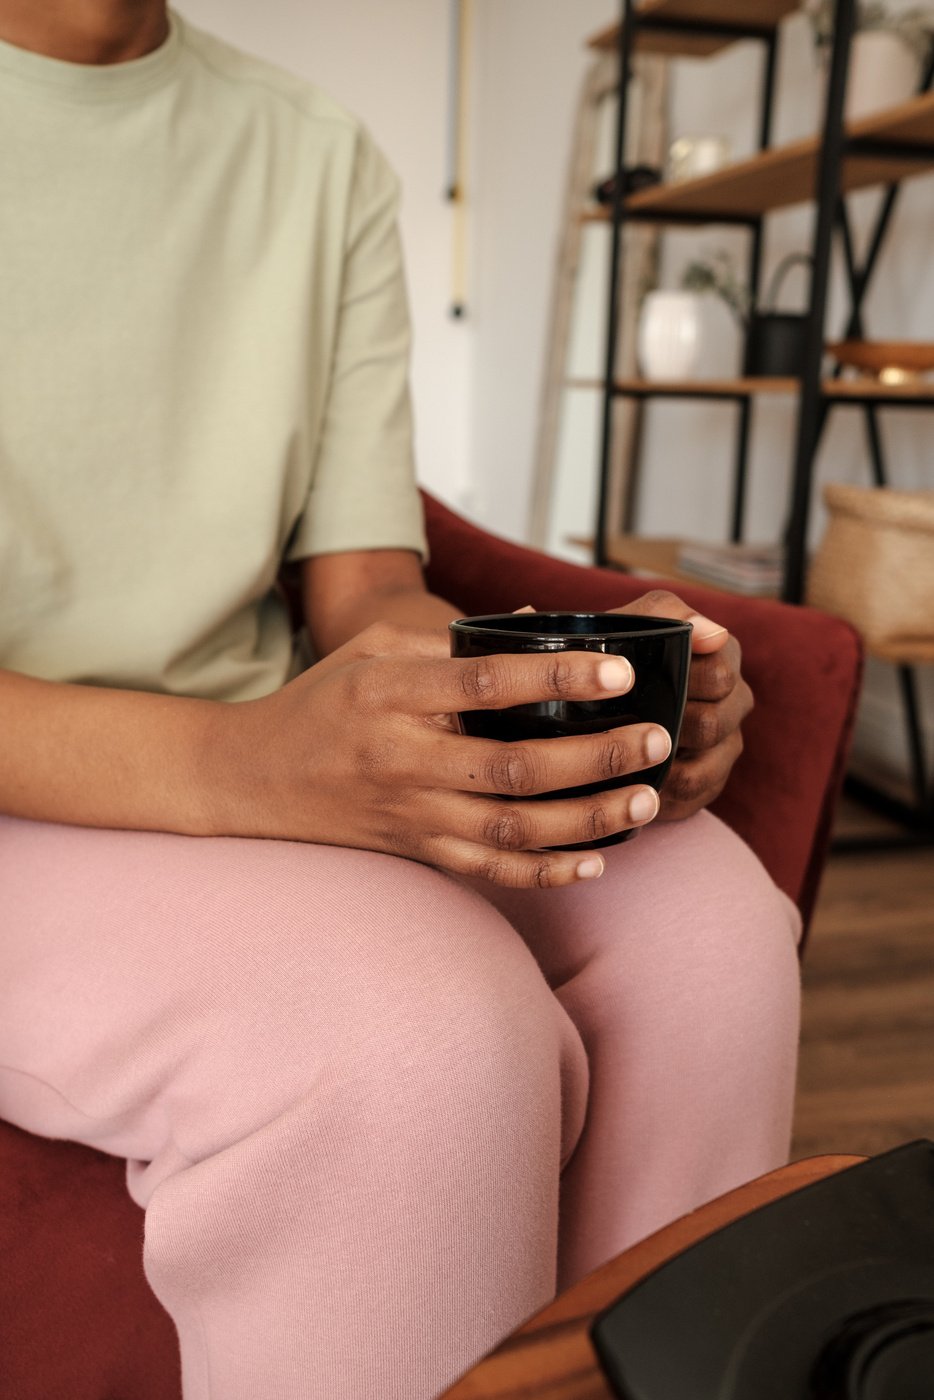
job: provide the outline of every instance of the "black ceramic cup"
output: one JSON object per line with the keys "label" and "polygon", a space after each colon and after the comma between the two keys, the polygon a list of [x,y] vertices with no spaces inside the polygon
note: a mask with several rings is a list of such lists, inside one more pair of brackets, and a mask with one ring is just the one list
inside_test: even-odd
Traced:
{"label": "black ceramic cup", "polygon": [[[621,777],[538,795],[542,798],[579,797],[638,782],[661,790],[676,751],[686,698],[692,627],[688,622],[640,615],[607,613],[547,613],[526,612],[465,618],[450,624],[452,655],[462,659],[494,654],[553,653],[563,651],[593,651],[625,657],[633,667],[635,682],[629,693],[595,700],[550,700],[495,710],[471,710],[458,715],[463,733],[509,742],[535,738],[556,738],[594,733],[639,722],[657,723],[666,729],[672,740],[672,753],[664,762]],[[616,844],[635,836],[637,827],[564,849],[590,849]]]}

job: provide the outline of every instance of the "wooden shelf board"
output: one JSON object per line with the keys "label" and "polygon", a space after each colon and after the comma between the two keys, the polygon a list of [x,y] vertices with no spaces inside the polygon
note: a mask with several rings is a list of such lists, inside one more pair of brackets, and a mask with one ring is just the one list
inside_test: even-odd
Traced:
{"label": "wooden shelf board", "polygon": [[[805,202],[814,198],[820,140],[816,135],[778,148],[771,148],[705,176],[673,184],[660,184],[627,197],[626,212],[646,219],[693,218],[715,222],[717,218],[753,218],[777,208]],[[919,146],[918,155],[908,151],[889,157],[868,150],[846,154],[841,171],[841,187],[844,192],[918,176],[934,168],[934,91],[848,125],[847,134],[852,139]],[[611,210],[594,205],[582,211],[581,218],[589,222],[609,222]]]}
{"label": "wooden shelf board", "polygon": [[867,651],[874,656],[893,664],[916,665],[934,665],[934,640],[919,638],[915,640],[910,639],[886,645],[867,645]]}
{"label": "wooden shelf board", "polygon": [[855,398],[859,399],[870,398],[881,403],[917,403],[920,407],[934,403],[934,380],[926,379],[904,384],[887,384],[871,379],[831,379],[823,382],[823,391],[827,397],[839,401]]}
{"label": "wooden shelf board", "polygon": [[[759,29],[774,28],[786,16],[798,7],[800,0],[645,0],[638,8],[644,17],[683,24],[727,24],[738,27],[746,25]],[[657,29],[637,28],[634,38],[635,51],[657,53],[675,56],[705,57],[720,51],[737,40],[733,37],[678,29],[668,30],[661,27]],[[588,43],[591,48],[603,51],[614,50],[618,47],[619,25],[614,23],[592,36]]]}
{"label": "wooden shelf board", "polygon": [[[607,550],[609,562],[618,567],[644,570],[660,577],[679,577],[677,566],[678,553],[683,542],[682,538],[649,538],[623,534],[608,541]],[[593,538],[575,537],[569,542],[592,551],[594,543]]]}
{"label": "wooden shelf board", "polygon": [[[698,33],[692,34],[681,31],[662,31],[642,30],[635,33],[634,50],[640,53],[653,53],[673,57],[708,57],[720,51],[735,41],[727,37]],[[595,35],[589,42],[589,47],[601,51],[617,51],[619,27],[615,24]]]}
{"label": "wooden shelf board", "polygon": [[[778,597],[777,591],[769,594],[759,592],[751,593],[744,590],[732,590],[722,585],[703,580],[680,569],[677,562],[681,545],[685,542],[680,538],[654,538],[632,535],[620,535],[607,540],[607,558],[610,566],[629,571],[638,571],[642,573],[720,592],[728,592],[747,597]],[[568,542],[593,551],[593,538],[574,537]]]}
{"label": "wooden shelf board", "polygon": [[[651,380],[640,378],[625,378],[617,381],[616,388],[621,395],[669,397],[694,397],[698,398],[730,396],[749,397],[758,394],[794,394],[798,391],[799,381],[793,378],[756,377],[725,380],[695,380],[673,381]],[[581,378],[568,380],[568,388],[603,390],[602,380]]]}
{"label": "wooden shelf board", "polygon": [[[790,395],[799,392],[798,379],[760,376],[723,380],[695,380],[669,381],[626,378],[617,381],[616,390],[622,396],[672,398],[722,398],[726,396],[751,397],[758,395]],[[871,399],[880,403],[929,405],[934,402],[934,381],[927,380],[912,384],[890,385],[873,380],[825,379],[822,385],[823,392],[830,399],[845,403],[849,399]],[[603,390],[603,381],[595,378],[570,378],[566,386],[571,389]]]}
{"label": "wooden shelf board", "polygon": [[621,394],[642,394],[647,392],[653,395],[672,397],[713,397],[727,395],[750,397],[759,394],[793,394],[798,391],[799,383],[797,379],[759,376],[726,380],[670,381],[651,381],[639,378],[627,378],[617,381],[617,391]]}

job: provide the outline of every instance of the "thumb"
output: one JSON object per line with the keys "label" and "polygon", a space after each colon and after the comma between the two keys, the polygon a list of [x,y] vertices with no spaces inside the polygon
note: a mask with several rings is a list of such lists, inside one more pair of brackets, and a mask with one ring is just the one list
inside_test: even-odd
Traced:
{"label": "thumb", "polygon": [[670,618],[691,623],[693,629],[691,646],[694,653],[707,654],[720,650],[729,639],[728,629],[706,616],[697,612],[675,594],[662,590],[653,591],[615,610],[616,612],[633,615],[645,615]]}

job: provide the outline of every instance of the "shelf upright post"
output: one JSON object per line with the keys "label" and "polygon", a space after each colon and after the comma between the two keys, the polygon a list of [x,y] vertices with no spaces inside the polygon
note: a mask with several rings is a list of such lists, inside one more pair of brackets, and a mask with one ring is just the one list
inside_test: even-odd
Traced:
{"label": "shelf upright post", "polygon": [[[745,511],[749,442],[752,420],[752,396],[748,396],[739,401],[730,536],[734,544],[742,540]],[[763,70],[759,116],[758,149],[763,152],[770,146],[778,41],[776,28],[763,39]],[[749,288],[751,305],[755,304],[758,298],[761,269],[763,236],[763,219],[761,215],[752,226],[747,272],[747,284]]]}
{"label": "shelf upright post", "polygon": [[928,788],[927,763],[916,680],[913,666],[901,664],[897,669],[906,721],[907,739],[915,801],[919,820],[930,830],[934,823],[934,793]]}
{"label": "shelf upright post", "polygon": [[791,509],[786,541],[787,549],[783,597],[788,602],[800,602],[804,594],[807,534],[814,459],[818,443],[822,408],[821,369],[824,350],[825,318],[834,226],[844,145],[844,104],[848,62],[855,22],[855,0],[836,0],[833,45],[826,106],[824,134],[818,163],[810,313],[802,371]]}
{"label": "shelf upright post", "polygon": [[851,309],[843,339],[863,338],[862,319],[862,305],[898,199],[901,187],[899,183],[888,186],[875,222],[868,248],[861,266],[857,267],[853,251],[852,236],[846,203],[843,195],[839,196],[837,218],[843,242],[851,300]]}
{"label": "shelf upright post", "polygon": [[[845,338],[865,338],[861,306],[867,284],[856,264],[851,227],[845,199],[842,195],[838,195],[836,221],[840,233],[848,282],[850,289],[852,306]],[[867,402],[862,405],[865,429],[872,467],[874,484],[879,488],[888,485],[879,421],[877,416],[876,405]],[[835,377],[839,377],[840,366],[837,365]],[[894,206],[887,204],[889,211]]]}
{"label": "shelf upright post", "polygon": [[[851,311],[844,338],[862,338],[861,308],[899,198],[901,183],[897,180],[888,186],[877,214],[868,247],[861,266],[857,268],[852,249],[852,241],[845,201],[838,196],[838,217],[843,235],[851,297]],[[934,79],[934,44],[932,46],[917,88],[917,95],[922,95],[930,90]]]}
{"label": "shelf upright post", "polygon": [[615,176],[612,206],[611,243],[606,347],[597,512],[594,536],[595,563],[604,568],[607,563],[607,512],[611,465],[616,369],[620,313],[622,249],[622,238],[625,209],[625,163],[628,99],[633,31],[633,0],[622,0],[618,45],[618,103],[615,151]]}

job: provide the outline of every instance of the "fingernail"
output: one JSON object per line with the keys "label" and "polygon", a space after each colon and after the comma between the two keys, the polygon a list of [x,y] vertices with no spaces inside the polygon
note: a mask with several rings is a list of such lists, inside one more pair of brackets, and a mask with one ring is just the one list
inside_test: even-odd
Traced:
{"label": "fingernail", "polygon": [[645,742],[645,752],[651,763],[658,763],[667,758],[671,751],[671,739],[667,731],[661,728],[655,728],[648,732]]}
{"label": "fingernail", "polygon": [[514,614],[519,613],[534,612],[535,610],[532,604],[527,604],[520,608],[513,610]]}
{"label": "fingernail", "polygon": [[726,632],[727,628],[719,625],[702,615],[698,614],[691,614],[687,620],[691,623],[694,630],[694,634],[697,639],[704,640]]}
{"label": "fingernail", "polygon": [[660,804],[658,794],[652,789],[647,787],[641,789],[632,796],[630,803],[630,817],[637,822],[647,822],[654,818],[658,811]]}
{"label": "fingernail", "polygon": [[598,676],[600,684],[605,690],[616,692],[623,692],[629,690],[633,684],[634,676],[633,669],[629,662],[623,658],[608,658],[600,663],[598,670]]}
{"label": "fingernail", "polygon": [[603,873],[605,867],[604,862],[600,857],[593,856],[581,861],[576,868],[576,874],[579,879],[584,880],[599,878]]}

